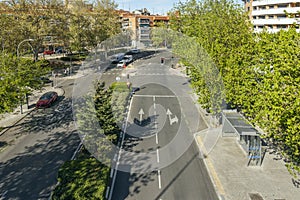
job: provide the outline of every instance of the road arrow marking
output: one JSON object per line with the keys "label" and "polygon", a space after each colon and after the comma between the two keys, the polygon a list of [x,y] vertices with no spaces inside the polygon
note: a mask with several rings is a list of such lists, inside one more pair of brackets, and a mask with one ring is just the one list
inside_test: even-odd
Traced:
{"label": "road arrow marking", "polygon": [[172,114],[170,110],[168,109],[166,114],[169,116],[170,124],[171,125],[174,123],[178,123],[178,119],[176,115],[175,116],[173,119],[171,116]]}
{"label": "road arrow marking", "polygon": [[140,126],[142,122],[143,117],[142,119],[142,117],[144,114],[144,112],[142,108],[141,108],[139,112],[140,118]]}

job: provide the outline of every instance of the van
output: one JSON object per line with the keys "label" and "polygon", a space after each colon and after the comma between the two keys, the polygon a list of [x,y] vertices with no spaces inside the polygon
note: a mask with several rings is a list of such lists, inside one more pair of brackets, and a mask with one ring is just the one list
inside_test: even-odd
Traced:
{"label": "van", "polygon": [[123,59],[125,55],[124,53],[118,53],[120,54],[116,54],[112,56],[110,60],[111,60],[112,63],[117,63]]}

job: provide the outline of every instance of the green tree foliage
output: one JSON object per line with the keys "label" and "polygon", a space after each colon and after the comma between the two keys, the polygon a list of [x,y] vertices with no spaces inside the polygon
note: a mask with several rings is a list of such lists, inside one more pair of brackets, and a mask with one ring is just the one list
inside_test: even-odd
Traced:
{"label": "green tree foliage", "polygon": [[49,70],[45,65],[44,61],[35,62],[29,59],[17,58],[15,55],[6,53],[1,53],[0,68],[0,113],[6,112],[10,111],[16,107],[19,103],[24,101],[25,94],[29,94],[33,89],[37,89],[42,86],[42,82],[40,77],[46,74]]}
{"label": "green tree foliage", "polygon": [[97,117],[99,121],[100,125],[104,132],[104,133],[109,139],[112,143],[116,144],[117,142],[117,136],[121,130],[120,129],[117,125],[116,120],[113,113],[112,106],[112,99],[111,101],[112,95],[112,91],[109,87],[109,89],[105,89],[105,83],[103,82],[98,81],[95,85],[96,91],[94,99],[95,106],[97,113]]}
{"label": "green tree foliage", "polygon": [[[75,100],[74,107],[77,124],[77,126],[79,133],[84,140],[84,144],[87,149],[92,152],[95,157],[106,165],[110,165],[110,160],[115,152],[115,148],[117,143],[119,133],[121,132],[120,123],[118,127],[117,120],[118,120],[116,115],[123,115],[125,108],[124,101],[119,104],[120,100],[117,98],[125,95],[118,92],[117,97],[115,91],[117,87],[106,88],[104,82],[98,81],[95,84],[95,93],[87,95],[82,99]],[[120,110],[116,111],[116,109],[123,108],[123,111]],[[124,98],[126,100],[128,95],[128,91],[127,94]]]}
{"label": "green tree foliage", "polygon": [[[199,1],[191,0],[184,3],[179,3],[173,13],[171,22],[172,28],[194,38],[207,52],[218,68],[222,76],[225,87],[226,97],[227,102],[241,110],[252,123],[259,126],[267,133],[267,137],[274,143],[287,159],[290,172],[294,173],[299,172],[300,156],[300,140],[299,129],[300,125],[299,104],[299,87],[300,67],[299,63],[300,41],[300,36],[293,27],[286,31],[281,31],[277,33],[271,34],[266,31],[258,34],[253,33],[249,22],[246,15],[239,6],[235,5],[232,0],[222,0],[220,1],[208,0]],[[210,106],[207,99],[209,85],[205,80],[205,76],[191,66],[192,72],[190,75],[196,92],[200,95],[199,102],[205,107]],[[187,65],[192,64],[191,59],[186,59]],[[174,46],[175,49],[179,47]]]}
{"label": "green tree foliage", "polygon": [[99,200],[105,200],[105,193],[107,182],[109,178],[109,167],[102,164],[99,161],[92,157],[90,155],[84,148],[79,154],[78,159],[66,162],[60,169],[58,175],[58,180],[60,184],[55,188],[52,198],[54,200],[70,200],[68,199],[77,200],[88,200],[92,199]]}
{"label": "green tree foliage", "polygon": [[[2,45],[2,49],[16,54],[18,44],[25,39],[33,39],[31,44],[34,48],[35,59],[37,60],[38,56],[38,50],[43,46],[51,49],[57,46],[63,46],[74,51],[79,51],[85,48],[89,49],[94,48],[102,41],[113,35],[117,34],[120,30],[118,15],[115,10],[117,5],[111,0],[96,0],[92,6],[81,0],[70,1],[54,0],[44,1],[46,0],[22,0],[18,1],[11,0],[0,4],[0,40]],[[20,52],[26,51],[26,45],[20,47]]]}
{"label": "green tree foliage", "polygon": [[81,50],[84,48],[94,48],[101,42],[105,40],[111,36],[117,34],[120,30],[120,26],[118,20],[118,16],[116,12],[115,13],[116,5],[112,1],[108,0],[96,0],[93,9],[82,2],[84,1],[76,1],[73,7],[70,18],[70,23],[69,27],[71,40],[70,39],[71,50]]}

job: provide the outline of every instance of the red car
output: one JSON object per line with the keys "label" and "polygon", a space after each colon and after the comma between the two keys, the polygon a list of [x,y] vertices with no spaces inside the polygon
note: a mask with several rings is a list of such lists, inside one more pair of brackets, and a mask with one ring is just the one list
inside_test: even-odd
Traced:
{"label": "red car", "polygon": [[37,108],[48,107],[57,99],[58,95],[56,92],[53,91],[49,91],[51,92],[48,92],[44,94],[41,96],[36,104],[36,106]]}
{"label": "red car", "polygon": [[45,55],[51,55],[55,53],[53,50],[46,50],[42,53]]}

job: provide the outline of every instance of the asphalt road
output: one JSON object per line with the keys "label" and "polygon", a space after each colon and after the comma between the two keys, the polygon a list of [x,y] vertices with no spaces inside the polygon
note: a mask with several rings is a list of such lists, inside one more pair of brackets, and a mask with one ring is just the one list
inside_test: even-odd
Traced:
{"label": "asphalt road", "polygon": [[[170,68],[172,62],[171,55],[167,53],[161,54],[135,63],[135,69],[134,73],[130,74],[130,80],[135,87],[140,87],[140,91],[136,92],[131,101],[131,105],[127,122],[126,133],[117,167],[118,170],[113,178],[109,199],[117,200],[130,199],[144,199],[171,200],[178,199],[193,200],[197,199],[210,200],[218,199],[204,163],[202,159],[199,155],[199,151],[193,139],[193,134],[206,128],[204,121],[198,114],[189,94],[190,90],[187,79],[174,74]],[[165,57],[167,62],[164,64],[160,64],[160,57]]]}
{"label": "asphalt road", "polygon": [[57,102],[49,108],[36,110],[22,120],[15,126],[3,135],[0,138],[4,137],[10,140],[9,146],[4,150],[0,154],[0,199],[23,199],[27,200],[42,199],[48,199],[51,192],[57,181],[56,179],[58,170],[63,163],[71,158],[80,141],[73,122],[71,101],[73,84],[73,80],[60,80],[60,84],[65,91],[64,96],[60,96]]}

